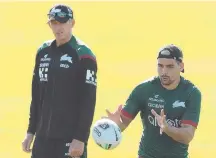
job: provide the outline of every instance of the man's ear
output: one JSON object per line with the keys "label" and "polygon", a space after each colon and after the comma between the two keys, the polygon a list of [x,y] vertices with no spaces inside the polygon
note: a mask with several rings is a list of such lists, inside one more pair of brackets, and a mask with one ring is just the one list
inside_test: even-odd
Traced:
{"label": "man's ear", "polygon": [[179,63],[180,69],[180,71],[183,71],[184,67],[184,63],[182,62]]}
{"label": "man's ear", "polygon": [[73,19],[71,20],[72,28],[73,28],[75,24],[75,20]]}

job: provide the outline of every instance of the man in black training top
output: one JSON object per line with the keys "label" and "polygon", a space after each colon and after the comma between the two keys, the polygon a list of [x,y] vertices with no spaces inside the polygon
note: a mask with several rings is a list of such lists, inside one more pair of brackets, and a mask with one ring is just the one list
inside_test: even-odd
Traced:
{"label": "man in black training top", "polygon": [[97,71],[97,65],[95,57],[91,50],[81,41],[72,34],[72,29],[75,23],[73,12],[69,6],[59,4],[51,8],[48,15],[49,19],[48,24],[52,31],[55,37],[55,40],[44,42],[38,50],[36,57],[36,59],[32,84],[32,98],[30,112],[29,124],[26,136],[22,144],[23,150],[26,152],[31,152],[30,146],[35,135],[36,135],[33,146],[32,153],[32,158],[61,158],[74,157],[87,158],[87,145],[90,129],[94,114],[96,99],[96,89],[97,81],[96,77]]}

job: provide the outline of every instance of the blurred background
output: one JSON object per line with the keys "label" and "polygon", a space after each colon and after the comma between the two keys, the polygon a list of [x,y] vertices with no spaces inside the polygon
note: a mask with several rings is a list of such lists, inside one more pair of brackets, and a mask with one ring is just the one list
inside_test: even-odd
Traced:
{"label": "blurred background", "polygon": [[[14,2],[8,1],[4,2],[0,2],[0,11],[1,15],[0,22],[0,49],[1,47],[0,65],[0,158],[28,158],[31,156],[21,151],[21,143],[25,135],[28,123],[29,108],[31,97],[31,82],[34,63],[36,52],[39,46],[45,41],[53,38],[52,33],[47,24],[47,14],[50,8],[55,4],[61,2],[73,7],[76,23],[73,33],[82,40],[89,45],[97,57],[98,65],[98,85],[97,102],[94,122],[105,114],[105,109],[115,110],[118,105],[124,103],[130,93],[137,84],[153,75],[157,75],[156,68],[156,62],[157,52],[162,46],[172,43],[182,48],[184,54],[185,70],[183,76],[195,83],[200,89],[203,95],[201,117],[200,122],[195,137],[190,146],[190,152],[191,158],[215,158],[216,140],[215,134],[216,126],[216,120],[215,116],[216,110],[215,102],[216,78],[216,49],[215,45],[216,41],[216,2],[172,2],[148,1],[136,2],[108,1],[104,2],[96,1],[92,2],[84,1],[73,1],[22,2]],[[117,148],[111,151],[106,151],[98,147],[93,141],[91,136],[89,140],[89,158],[118,158],[122,157],[127,158],[133,158],[137,156],[138,145],[142,130],[141,122],[138,114],[138,116],[124,133],[122,142]]]}

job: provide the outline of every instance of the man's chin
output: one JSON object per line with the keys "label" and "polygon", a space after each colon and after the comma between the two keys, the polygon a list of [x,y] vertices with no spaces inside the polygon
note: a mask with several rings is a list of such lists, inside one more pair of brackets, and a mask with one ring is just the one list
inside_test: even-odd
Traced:
{"label": "man's chin", "polygon": [[162,85],[167,86],[171,85],[171,83],[163,83],[162,81]]}
{"label": "man's chin", "polygon": [[161,80],[161,84],[165,86],[167,86],[171,85],[171,82],[167,81],[165,81]]}

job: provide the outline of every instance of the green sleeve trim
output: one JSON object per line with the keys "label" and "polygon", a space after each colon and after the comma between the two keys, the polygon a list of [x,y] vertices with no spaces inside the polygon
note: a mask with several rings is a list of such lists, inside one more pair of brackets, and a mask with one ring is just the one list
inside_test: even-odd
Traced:
{"label": "green sleeve trim", "polygon": [[88,58],[93,60],[96,61],[96,57],[95,56],[89,48],[83,45],[81,47],[80,45],[77,49],[77,52],[80,60],[81,59]]}
{"label": "green sleeve trim", "polygon": [[95,56],[91,50],[85,43],[74,36],[73,35],[69,43],[71,47],[75,49],[77,51],[79,58],[79,59],[88,58],[92,59],[92,60],[96,61],[96,57]]}
{"label": "green sleeve trim", "polygon": [[54,40],[49,40],[47,41],[46,41],[39,47],[37,52],[39,53],[40,51],[50,46],[53,41]]}

